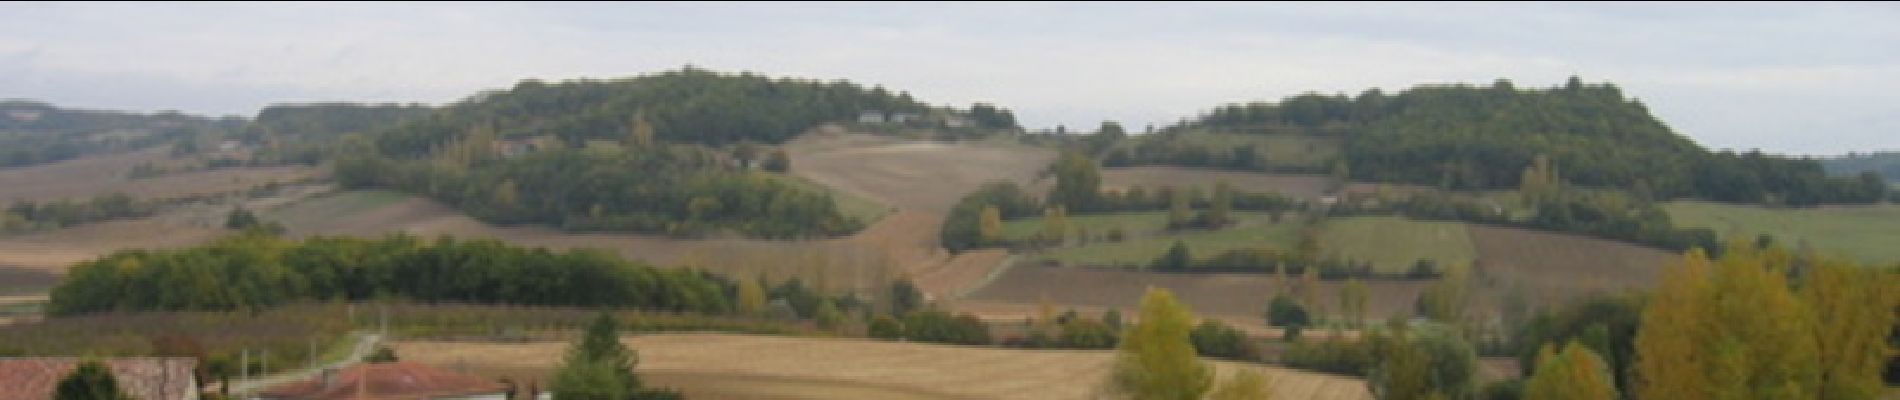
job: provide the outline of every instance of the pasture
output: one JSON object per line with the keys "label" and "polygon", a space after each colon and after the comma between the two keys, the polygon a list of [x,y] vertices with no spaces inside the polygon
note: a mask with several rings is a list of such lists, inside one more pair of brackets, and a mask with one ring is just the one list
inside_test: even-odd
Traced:
{"label": "pasture", "polygon": [[1702,202],[1671,202],[1663,206],[1678,227],[1701,227],[1715,230],[1722,238],[1751,240],[1764,233],[1772,235],[1779,244],[1793,248],[1804,246],[1870,264],[1887,264],[1900,263],[1900,207],[1894,204],[1828,206],[1809,208],[1782,208]]}
{"label": "pasture", "polygon": [[1397,217],[1351,217],[1329,219],[1322,224],[1320,245],[1323,253],[1372,263],[1375,272],[1391,274],[1403,273],[1419,259],[1434,260],[1440,268],[1456,265],[1467,265],[1478,257],[1464,222],[1420,221]]}

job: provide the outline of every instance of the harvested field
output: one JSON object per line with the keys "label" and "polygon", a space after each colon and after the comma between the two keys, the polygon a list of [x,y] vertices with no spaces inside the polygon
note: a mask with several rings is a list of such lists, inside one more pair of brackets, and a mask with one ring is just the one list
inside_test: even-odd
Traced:
{"label": "harvested field", "polygon": [[[722,334],[659,334],[626,337],[623,341],[639,352],[641,359],[638,369],[651,385],[677,387],[693,398],[772,399],[1083,399],[1100,397],[1100,388],[1112,366],[1114,351],[1060,350],[1024,350],[846,339],[808,338]],[[558,362],[568,343],[553,342],[510,344],[441,342],[397,342],[396,349],[405,359],[466,370],[489,377],[512,376],[518,381],[547,382],[546,376]],[[1317,399],[1371,399],[1362,380],[1258,365],[1219,361],[1214,363],[1223,378],[1241,367],[1264,372],[1273,383],[1276,398]]]}
{"label": "harvested field", "polygon": [[1027,184],[1056,157],[1053,151],[998,141],[954,143],[910,141],[887,137],[842,132],[839,128],[822,128],[798,138],[784,146],[793,161],[791,173],[835,189],[907,210],[944,214],[960,198],[985,182],[997,180],[1008,180]]}
{"label": "harvested field", "polygon": [[60,273],[71,264],[91,259],[120,250],[134,248],[176,248],[192,246],[212,240],[227,233],[220,229],[180,226],[155,219],[112,221],[81,225],[57,230],[20,235],[0,236],[0,264]]}
{"label": "harvested field", "polygon": [[51,288],[59,283],[60,276],[44,269],[0,266],[0,304],[18,302],[37,297],[39,301],[44,301],[44,295],[21,295],[32,293],[47,293]]}
{"label": "harvested field", "polygon": [[285,183],[323,174],[319,168],[302,166],[235,168],[179,173],[138,180],[127,179],[127,171],[140,163],[165,159],[169,154],[166,148],[153,148],[136,152],[83,158],[30,167],[0,170],[0,204],[23,200],[36,201],[83,198],[114,193],[124,193],[134,197],[148,199],[240,191],[271,182]]}
{"label": "harvested field", "polygon": [[[1133,310],[1148,287],[1167,288],[1199,315],[1241,322],[1257,326],[1265,324],[1262,315],[1277,286],[1274,276],[1265,274],[1166,274],[1149,272],[1073,267],[1052,267],[1017,265],[990,284],[951,304],[953,308],[975,312],[985,310],[1008,311],[998,305],[1012,304],[1034,306],[1045,298],[1057,306],[1114,307],[1127,312]],[[1367,281],[1370,294],[1367,306],[1368,318],[1379,318],[1396,313],[1409,312],[1417,295],[1428,283],[1424,281]],[[1317,295],[1320,300],[1319,315],[1330,316],[1329,311],[1336,309],[1338,282],[1321,282]]]}
{"label": "harvested field", "polygon": [[1661,267],[1676,256],[1667,251],[1621,242],[1564,234],[1521,229],[1479,225],[1469,225],[1472,241],[1478,251],[1477,269],[1480,274],[1504,284],[1519,284],[1537,300],[1548,302],[1571,298],[1591,292],[1617,290],[1623,288],[1645,288],[1653,286]]}
{"label": "harvested field", "polygon": [[1102,187],[1106,190],[1124,190],[1138,185],[1151,193],[1162,186],[1172,186],[1177,188],[1194,187],[1210,190],[1218,183],[1225,182],[1242,192],[1279,193],[1297,199],[1317,199],[1323,195],[1331,180],[1328,176],[1313,174],[1286,174],[1232,171],[1170,166],[1143,166],[1120,168],[1106,168],[1102,170]]}

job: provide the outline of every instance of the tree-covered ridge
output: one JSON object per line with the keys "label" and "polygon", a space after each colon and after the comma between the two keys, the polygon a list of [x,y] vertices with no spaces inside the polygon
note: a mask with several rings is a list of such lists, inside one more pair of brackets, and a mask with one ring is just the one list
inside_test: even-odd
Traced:
{"label": "tree-covered ridge", "polygon": [[1890,151],[1859,154],[1851,153],[1841,158],[1820,159],[1821,164],[1829,174],[1840,176],[1856,176],[1868,172],[1876,173],[1886,178],[1889,183],[1900,183],[1900,151]]}
{"label": "tree-covered ridge", "polygon": [[894,93],[880,87],[867,88],[847,81],[824,82],[789,78],[771,78],[750,73],[728,74],[688,68],[656,74],[612,80],[581,79],[554,83],[524,80],[511,89],[483,92],[422,119],[416,120],[378,135],[378,148],[391,156],[414,156],[428,153],[433,147],[481,131],[505,138],[551,135],[573,145],[592,139],[618,139],[631,130],[638,115],[649,124],[656,140],[717,145],[746,141],[779,143],[821,123],[851,120],[864,111],[901,112],[924,112],[929,108],[904,93]]}
{"label": "tree-covered ridge", "polygon": [[[448,202],[488,222],[549,224],[571,230],[633,231],[697,236],[732,230],[753,237],[794,238],[841,235],[860,229],[861,223],[842,216],[828,194],[799,188],[760,176],[755,167],[785,169],[784,161],[759,163],[760,143],[781,142],[822,123],[848,121],[865,112],[922,114],[930,108],[904,94],[849,83],[769,78],[749,73],[732,75],[689,69],[616,80],[578,80],[551,84],[526,80],[509,90],[487,92],[342,145],[337,165],[338,179],[347,186],[395,188]],[[732,145],[730,157],[710,151],[713,147]]]}
{"label": "tree-covered ridge", "polygon": [[190,138],[200,134],[230,132],[241,128],[246,121],[236,118],[214,119],[168,111],[150,114],[61,108],[47,103],[23,100],[0,101],[0,168],[23,166],[67,160],[85,155],[146,148],[183,138]]}
{"label": "tree-covered ridge", "polygon": [[260,235],[240,235],[202,247],[168,251],[129,250],[75,265],[51,296],[48,312],[55,315],[116,311],[176,310],[257,310],[305,300],[365,300],[388,297],[404,298],[425,302],[622,307],[715,313],[731,310],[728,294],[733,285],[723,278],[697,271],[659,269],[598,251],[555,252],[511,246],[492,240],[457,241],[446,237],[431,242],[400,235],[377,240],[321,237],[298,242]]}
{"label": "tree-covered ridge", "polygon": [[1537,155],[1548,155],[1566,181],[1584,186],[1625,188],[1661,198],[1695,197],[1721,201],[1782,203],[1797,205],[1875,201],[1859,179],[1829,179],[1817,162],[1751,153],[1711,152],[1669,129],[1640,103],[1611,84],[1585,84],[1574,77],[1562,87],[1520,90],[1504,79],[1488,87],[1468,85],[1423,85],[1390,96],[1374,88],[1357,96],[1305,94],[1276,103],[1254,103],[1223,106],[1198,119],[1168,129],[1172,131],[1196,129],[1243,133],[1336,136],[1345,137],[1344,162],[1354,179],[1425,184],[1472,189],[1517,187],[1521,172]]}

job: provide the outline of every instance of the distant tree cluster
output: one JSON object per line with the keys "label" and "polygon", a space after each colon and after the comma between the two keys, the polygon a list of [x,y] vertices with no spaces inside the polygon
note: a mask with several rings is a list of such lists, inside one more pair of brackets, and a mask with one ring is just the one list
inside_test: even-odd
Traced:
{"label": "distant tree cluster", "polygon": [[[1693,197],[1719,201],[1797,205],[1879,202],[1887,188],[1876,179],[1827,177],[1820,164],[1812,160],[1774,157],[1758,153],[1710,152],[1667,128],[1638,101],[1626,98],[1620,89],[1611,84],[1584,84],[1574,77],[1565,86],[1551,89],[1518,89],[1504,79],[1488,87],[1464,85],[1419,86],[1392,96],[1373,88],[1357,96],[1304,94],[1275,103],[1256,103],[1221,106],[1201,118],[1163,131],[1206,129],[1238,133],[1323,135],[1345,137],[1345,157],[1353,179],[1435,185],[1447,188],[1480,189],[1517,187],[1521,182],[1520,169],[1542,154],[1563,167],[1562,176],[1580,186],[1620,188],[1651,193],[1658,199]],[[1187,160],[1208,160],[1213,156],[1186,155]]]}
{"label": "distant tree cluster", "polygon": [[539,223],[576,231],[625,231],[659,233],[691,237],[728,230],[765,238],[827,237],[855,232],[863,223],[844,216],[828,193],[805,189],[771,178],[765,174],[718,166],[706,152],[690,148],[624,148],[553,149],[508,159],[488,158],[485,147],[474,151],[482,155],[445,153],[428,160],[402,160],[378,156],[373,150],[349,151],[335,163],[339,181],[349,187],[389,187],[425,195],[461,208],[476,218],[499,224]]}
{"label": "distant tree cluster", "polygon": [[300,164],[313,165],[332,156],[338,139],[347,134],[368,134],[390,128],[409,120],[428,116],[435,109],[419,104],[314,103],[310,104],[274,104],[266,107],[239,133],[229,138],[258,146],[252,161],[259,164]]}
{"label": "distant tree cluster", "polygon": [[150,114],[140,114],[123,112],[65,109],[41,102],[14,100],[0,101],[0,168],[16,167],[61,161],[89,155],[147,148],[176,141],[187,142],[199,137],[220,136],[240,128],[245,122],[241,119],[217,119],[188,115],[170,111]]}
{"label": "distant tree cluster", "polygon": [[431,242],[400,235],[378,240],[347,238],[313,238],[299,243],[262,235],[240,235],[197,248],[164,251],[128,250],[76,265],[53,291],[47,311],[55,316],[112,311],[171,310],[255,310],[303,300],[364,300],[385,297],[407,298],[419,301],[533,305],[604,306],[716,313],[731,310],[731,282],[699,271],[658,269],[597,251],[552,252],[511,246],[492,240],[457,241],[446,237]]}
{"label": "distant tree cluster", "polygon": [[156,211],[157,205],[150,202],[140,201],[121,193],[93,197],[85,201],[60,200],[41,203],[27,201],[17,202],[0,212],[0,233],[8,233],[55,229],[89,223],[121,219],[131,219],[149,216]]}
{"label": "distant tree cluster", "polygon": [[[946,217],[940,233],[940,243],[952,252],[999,244],[1001,220],[1036,216],[1043,211],[1041,202],[1013,182],[998,181],[985,184],[959,200]],[[994,230],[999,231],[987,238],[984,233],[985,214],[996,214]]]}

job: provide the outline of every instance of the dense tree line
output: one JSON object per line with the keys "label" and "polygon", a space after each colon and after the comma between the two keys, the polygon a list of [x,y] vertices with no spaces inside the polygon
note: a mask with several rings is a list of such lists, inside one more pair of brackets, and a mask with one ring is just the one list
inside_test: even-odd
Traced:
{"label": "dense tree line", "polygon": [[1829,203],[1864,203],[1883,199],[1885,186],[1860,178],[1828,178],[1817,161],[1763,155],[1759,153],[1711,152],[1670,130],[1641,104],[1610,84],[1585,84],[1574,77],[1561,88],[1522,90],[1503,79],[1491,86],[1451,85],[1419,86],[1391,96],[1373,88],[1357,96],[1304,94],[1275,103],[1255,103],[1220,106],[1201,118],[1163,131],[1212,130],[1243,133],[1326,135],[1345,137],[1344,153],[1353,179],[1422,184],[1464,189],[1509,188],[1520,184],[1518,171],[1538,154],[1550,155],[1569,181],[1583,186],[1620,188],[1651,193],[1659,199],[1694,197],[1720,201],[1807,205]]}
{"label": "dense tree line", "polygon": [[1842,157],[1823,159],[1819,160],[1823,167],[1830,175],[1841,176],[1861,176],[1866,173],[1871,172],[1886,178],[1890,184],[1900,184],[1900,152],[1887,151],[1870,153],[1850,153]]}
{"label": "dense tree line", "polygon": [[0,233],[8,233],[55,229],[88,223],[120,219],[142,218],[156,212],[157,204],[134,199],[122,192],[95,197],[84,201],[61,200],[46,202],[35,202],[25,201],[17,202],[0,212]]}
{"label": "dense tree line", "polygon": [[824,237],[851,233],[861,228],[863,222],[844,217],[829,194],[801,188],[758,172],[741,170],[718,164],[709,153],[688,146],[654,147],[605,147],[545,150],[507,159],[483,155],[470,155],[471,161],[460,161],[452,154],[426,160],[405,160],[382,157],[373,152],[348,152],[336,162],[337,179],[347,187],[387,187],[422,194],[455,206],[484,221],[501,224],[537,223],[578,231],[627,231],[699,236],[730,230],[757,237],[774,238]]}
{"label": "dense tree line", "polygon": [[245,121],[238,118],[216,119],[168,111],[150,114],[60,108],[49,104],[33,101],[9,100],[0,102],[0,168],[23,166],[60,161],[87,155],[146,148],[175,141],[188,141],[201,135],[220,135],[240,129]]}
{"label": "dense tree line", "polygon": [[747,141],[779,143],[821,123],[848,120],[867,110],[890,112],[923,112],[928,108],[904,93],[893,93],[880,87],[867,88],[847,81],[826,82],[786,78],[775,79],[750,73],[726,74],[691,68],[623,79],[601,80],[584,79],[552,83],[526,79],[510,89],[484,92],[377,135],[377,146],[387,154],[404,157],[418,156],[477,129],[486,129],[503,138],[551,135],[576,146],[590,139],[617,139],[635,127],[636,114],[650,124],[655,140],[716,145]]}
{"label": "dense tree line", "polygon": [[387,297],[405,298],[426,302],[623,307],[678,311],[723,312],[730,309],[731,282],[700,271],[660,269],[627,261],[603,252],[585,250],[562,253],[515,247],[491,240],[458,241],[444,236],[432,242],[401,234],[378,240],[318,237],[296,243],[265,235],[239,235],[197,248],[164,251],[128,250],[75,265],[51,296],[47,311],[55,316],[108,311],[172,310],[255,310],[303,300],[363,300]]}
{"label": "dense tree line", "polygon": [[230,138],[256,146],[258,151],[252,158],[253,162],[263,164],[289,163],[315,164],[332,156],[337,142],[344,135],[354,133],[372,133],[398,125],[405,121],[429,115],[434,109],[423,105],[335,103],[313,103],[309,104],[274,104],[266,107],[240,132]]}

